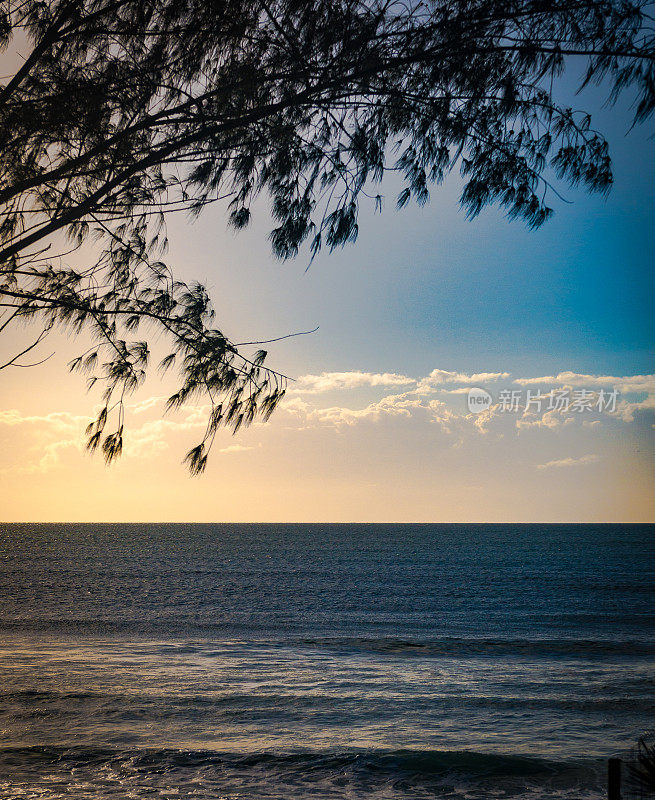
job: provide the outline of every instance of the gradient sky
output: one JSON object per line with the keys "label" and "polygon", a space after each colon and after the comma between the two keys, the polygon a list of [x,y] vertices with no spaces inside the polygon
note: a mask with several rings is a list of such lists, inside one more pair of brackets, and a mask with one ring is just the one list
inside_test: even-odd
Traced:
{"label": "gradient sky", "polygon": [[[429,206],[394,212],[396,186],[392,180],[383,186],[387,206],[382,216],[363,210],[357,245],[317,258],[306,273],[307,256],[283,264],[272,259],[265,237],[271,226],[262,203],[251,230],[236,235],[225,230],[223,210],[213,206],[193,225],[180,216],[169,222],[170,263],[184,279],[204,281],[213,295],[218,324],[234,341],[270,338],[319,326],[318,332],[271,345],[269,364],[297,379],[272,421],[232,435],[221,433],[205,475],[190,479],[179,462],[203,434],[203,408],[189,408],[162,418],[162,400],[173,386],[153,376],[131,401],[124,457],[109,469],[83,451],[83,432],[98,397],[84,393],[83,378],[67,374],[65,364],[85,346],[59,338],[55,355],[43,367],[0,372],[0,519],[35,521],[651,521],[655,519],[655,364],[653,341],[655,182],[651,126],[631,131],[625,109],[604,109],[594,93],[585,93],[576,104],[596,112],[594,121],[609,137],[617,184],[607,199],[562,188],[566,202],[551,198],[556,217],[536,232],[492,209],[471,222],[456,207],[460,186],[457,176],[433,190]],[[620,391],[615,412],[518,411],[505,413],[496,405],[480,416],[468,413],[465,393],[471,385],[487,389],[496,401],[501,390],[599,389]],[[28,331],[0,343],[1,354],[13,352]]]}

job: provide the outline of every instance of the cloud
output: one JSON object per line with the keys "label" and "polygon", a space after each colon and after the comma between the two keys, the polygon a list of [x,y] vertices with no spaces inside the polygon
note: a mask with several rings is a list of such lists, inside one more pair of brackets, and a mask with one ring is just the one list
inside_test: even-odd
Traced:
{"label": "cloud", "polygon": [[[639,375],[619,377],[604,375],[587,375],[568,371],[549,376],[516,379],[515,385],[543,384],[593,387],[597,391],[607,386],[643,395],[617,402],[615,413],[600,413],[592,409],[587,413],[572,413],[572,409],[525,408],[525,389],[515,390],[523,396],[521,405],[514,414],[496,404],[480,414],[469,413],[464,397],[472,385],[483,385],[508,379],[509,372],[488,372],[468,373],[435,369],[424,377],[416,379],[400,373],[377,373],[360,371],[332,372],[303,376],[284,399],[270,423],[255,422],[258,431],[277,430],[336,429],[344,432],[359,425],[412,425],[414,431],[430,436],[435,426],[458,446],[468,441],[473,448],[490,446],[494,442],[520,440],[534,444],[543,436],[553,437],[568,429],[576,437],[584,429],[593,449],[607,426],[633,423],[641,415],[655,411],[655,376]],[[0,411],[0,432],[4,440],[1,448],[4,471],[42,472],[58,468],[63,453],[70,449],[84,450],[84,430],[91,417],[58,412],[42,415],[30,415],[11,409]],[[163,397],[150,397],[128,405],[124,446],[125,458],[156,458],[170,447],[184,448],[202,437],[210,408],[206,406],[185,406],[171,415],[163,416]],[[589,463],[596,458],[584,456],[580,459],[562,459],[538,465],[540,470]],[[357,390],[363,387],[377,388],[381,397],[364,405],[356,404]],[[228,455],[255,449],[237,442],[221,447],[218,441],[214,452]],[[320,394],[335,390],[344,392],[344,400],[333,405],[321,404]]]}
{"label": "cloud", "polygon": [[23,425],[31,425],[39,427],[47,427],[53,430],[69,430],[73,427],[78,427],[88,424],[89,418],[70,414],[69,412],[55,412],[45,415],[25,415],[16,409],[0,411],[0,425],[6,425],[11,427]]}
{"label": "cloud", "polygon": [[485,372],[469,374],[458,372],[435,369],[427,376],[418,381],[417,391],[422,392],[436,388],[446,384],[451,384],[456,383],[470,385],[482,385],[502,379],[508,379],[511,373],[506,372]]}
{"label": "cloud", "polygon": [[608,387],[615,388],[622,393],[655,393],[655,375],[637,375],[620,377],[616,376],[583,374],[570,371],[564,371],[556,375],[514,379],[514,383],[522,385],[539,384],[547,384],[553,386],[565,386]]}
{"label": "cloud", "polygon": [[[12,451],[16,457],[20,455],[20,463],[4,467],[2,471],[23,474],[50,471],[60,465],[60,452],[70,448],[83,451],[85,447],[84,431],[92,416],[74,415],[68,412],[55,412],[45,415],[26,415],[15,409],[0,411],[0,429],[4,426],[10,429],[8,435],[19,435],[25,443],[18,448],[5,448],[5,452]],[[190,406],[180,412],[180,420],[160,418],[143,422],[139,425],[127,425],[124,436],[124,456],[129,457],[152,457],[168,449],[168,438],[173,433],[195,429],[201,430],[206,424],[208,407]],[[160,398],[150,398],[136,405],[137,415],[142,409],[151,410]]]}
{"label": "cloud", "polygon": [[81,438],[77,439],[60,440],[48,443],[42,446],[41,450],[42,456],[31,461],[27,460],[19,465],[0,469],[0,474],[26,474],[45,473],[59,466],[60,462],[60,452],[67,449],[71,449],[79,451],[83,450]]}
{"label": "cloud", "polygon": [[633,422],[634,420],[635,412],[646,411],[651,411],[655,410],[655,394],[648,394],[644,400],[637,402],[629,402],[625,400],[621,400],[617,405],[617,415],[625,422]]}
{"label": "cloud", "polygon": [[406,394],[389,395],[360,409],[338,406],[314,409],[309,408],[305,412],[308,421],[338,425],[351,425],[364,420],[378,420],[384,417],[410,417],[413,411],[421,406],[421,401]]}
{"label": "cloud", "polygon": [[538,469],[564,468],[589,464],[597,462],[600,458],[594,454],[589,454],[577,458],[571,457],[563,459],[549,461],[543,464],[536,465]]}
{"label": "cloud", "polygon": [[207,425],[208,406],[188,406],[177,412],[181,419],[161,418],[145,422],[138,426],[127,426],[124,437],[124,452],[127,457],[137,457],[141,458],[153,456],[169,448],[168,437],[177,433],[195,430],[201,431]]}
{"label": "cloud", "polygon": [[640,393],[655,394],[655,375],[619,376],[577,373],[572,371],[563,371],[554,375],[511,378],[509,372],[486,372],[468,373],[435,368],[426,376],[414,378],[398,373],[375,373],[360,371],[338,372],[324,372],[319,375],[310,374],[301,377],[288,389],[288,394],[316,394],[338,390],[347,390],[365,387],[407,387],[408,391],[423,394],[439,391],[445,394],[465,394],[472,385],[483,386],[503,380],[523,386],[536,385],[549,385],[553,387],[571,386],[605,388],[615,388],[622,393]]}
{"label": "cloud", "polygon": [[315,394],[337,390],[382,386],[388,387],[399,386],[408,386],[416,383],[415,379],[395,373],[373,373],[358,371],[348,372],[324,372],[319,375],[306,375],[299,378],[289,389],[289,393]]}
{"label": "cloud", "polygon": [[60,465],[62,452],[69,449],[81,451],[84,447],[83,434],[84,427],[88,424],[88,417],[77,416],[67,412],[55,412],[44,415],[26,415],[15,409],[0,411],[0,427],[4,426],[10,429],[2,436],[19,437],[20,444],[4,449],[6,454],[12,453],[20,462],[5,466],[0,470],[1,474],[31,474],[48,472]]}
{"label": "cloud", "polygon": [[256,449],[252,446],[246,446],[235,444],[226,447],[218,450],[217,452],[223,454],[229,454],[250,451]]}
{"label": "cloud", "polygon": [[160,404],[162,404],[167,399],[162,396],[154,396],[133,404],[129,404],[128,407],[131,412],[137,414],[143,413],[150,410]]}
{"label": "cloud", "polygon": [[516,419],[516,429],[543,428],[553,430],[562,426],[574,423],[575,418],[562,410],[552,409],[547,410],[540,414],[532,411],[525,411],[521,416]]}
{"label": "cloud", "polygon": [[452,420],[464,418],[448,409],[445,404],[437,400],[427,400],[410,391],[405,393],[388,395],[361,408],[354,408],[346,406],[335,406],[316,408],[300,398],[292,398],[281,407],[301,422],[301,427],[310,427],[320,425],[328,425],[337,427],[350,426],[363,422],[380,422],[386,418],[410,418],[417,415],[422,415],[430,422],[435,422],[444,426]]}
{"label": "cloud", "polygon": [[[509,412],[496,404],[482,414],[470,414],[459,397],[466,394],[473,385],[482,385],[510,378],[509,372],[488,372],[468,373],[435,369],[426,376],[418,379],[401,394],[389,394],[360,408],[345,403],[327,407],[319,407],[309,399],[295,395],[286,398],[281,407],[285,409],[298,429],[320,425],[351,426],[367,421],[380,421],[386,418],[406,418],[420,414],[452,430],[456,424],[463,436],[467,429],[473,433],[486,434],[494,430],[500,437],[531,430],[555,431],[579,424],[589,430],[597,430],[611,418],[621,423],[632,422],[637,412],[655,409],[655,392],[636,402],[620,401],[615,408],[602,408],[603,423],[599,420],[600,410],[595,402],[589,405],[588,413],[581,413],[572,396],[570,407],[553,408],[538,404],[525,408],[527,400],[523,395],[516,413]],[[347,373],[324,373],[320,376],[306,376],[301,380],[310,394],[338,387],[345,389],[366,385],[370,386],[410,382],[414,380],[398,373],[378,373],[351,372]],[[555,387],[567,384],[592,386],[597,391],[619,384],[622,389],[634,391],[649,387],[652,376],[627,376],[620,378],[602,375],[589,375],[566,371],[554,376],[515,379],[518,385],[549,383]],[[448,405],[427,401],[436,391],[445,399],[452,398]]]}
{"label": "cloud", "polygon": [[429,393],[436,391],[443,395],[468,395],[468,394],[472,387],[470,385],[453,388],[435,388],[421,382],[417,391],[417,393],[428,393],[425,391],[429,389]]}

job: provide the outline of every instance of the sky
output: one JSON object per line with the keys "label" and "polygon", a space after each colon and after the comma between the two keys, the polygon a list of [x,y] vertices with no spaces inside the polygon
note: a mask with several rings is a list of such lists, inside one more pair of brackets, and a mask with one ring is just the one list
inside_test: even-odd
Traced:
{"label": "sky", "polygon": [[[42,356],[53,354],[42,367],[0,371],[0,519],[6,521],[335,521],[406,522],[655,521],[655,360],[653,331],[655,192],[652,125],[630,131],[627,109],[603,107],[596,92],[578,97],[577,105],[593,111],[597,126],[609,137],[616,184],[607,199],[560,186],[564,200],[552,198],[555,217],[535,232],[492,207],[470,222],[457,206],[461,183],[456,175],[434,189],[428,206],[395,212],[395,181],[384,183],[385,209],[380,216],[363,207],[357,244],[318,257],[309,268],[307,255],[283,263],[272,258],[266,237],[271,225],[262,201],[250,230],[237,234],[226,229],[224,210],[213,205],[194,223],[180,215],[169,222],[170,264],[182,279],[205,282],[214,300],[218,324],[233,341],[267,339],[319,327],[314,333],[270,344],[268,364],[292,377],[287,395],[269,423],[219,435],[205,474],[191,479],[180,462],[203,435],[206,409],[195,405],[164,416],[163,404],[174,385],[153,375],[129,401],[123,458],[110,467],[85,451],[83,432],[99,399],[65,368],[85,343],[61,336],[43,345]],[[473,387],[489,392],[490,406],[469,411],[468,392]],[[23,330],[0,342],[0,356],[12,352],[31,332]]]}

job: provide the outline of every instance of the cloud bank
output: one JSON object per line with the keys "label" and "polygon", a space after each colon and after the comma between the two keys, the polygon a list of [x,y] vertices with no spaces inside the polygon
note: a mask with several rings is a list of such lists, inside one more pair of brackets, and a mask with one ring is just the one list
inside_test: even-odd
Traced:
{"label": "cloud bank", "polygon": [[[254,459],[274,436],[287,432],[324,431],[324,436],[354,436],[357,429],[365,430],[370,441],[389,436],[399,452],[409,447],[405,437],[418,436],[447,448],[479,449],[483,443],[529,442],[543,454],[537,469],[545,471],[594,463],[599,455],[551,454],[549,442],[556,442],[561,453],[574,436],[584,436],[584,444],[576,446],[597,450],[597,443],[617,436],[617,426],[631,425],[655,412],[655,375],[614,376],[581,374],[563,370],[556,375],[531,378],[515,377],[504,371],[467,372],[434,368],[429,374],[416,378],[393,372],[379,373],[362,371],[334,372],[304,375],[297,380],[271,421],[243,432],[236,443],[227,432],[216,441],[215,454],[241,454],[244,459]],[[0,410],[0,471],[43,472],[61,468],[65,459],[79,459],[84,448],[83,430],[89,419],[62,411],[43,415],[24,414],[18,409]],[[135,401],[129,407],[125,439],[124,459],[154,459],[167,450],[166,458],[184,454],[202,434],[209,408],[197,406],[185,407],[173,416],[163,416],[164,397],[152,397]],[[469,413],[465,396],[471,386],[488,387],[495,397],[511,385],[541,387],[582,386],[596,390],[615,387],[627,395],[643,395],[620,399],[613,414],[593,410],[581,414],[559,409],[518,408],[515,414],[502,409],[497,401],[480,414]],[[329,404],[321,401],[321,394],[339,393],[343,399]],[[360,389],[379,394],[362,405]]]}

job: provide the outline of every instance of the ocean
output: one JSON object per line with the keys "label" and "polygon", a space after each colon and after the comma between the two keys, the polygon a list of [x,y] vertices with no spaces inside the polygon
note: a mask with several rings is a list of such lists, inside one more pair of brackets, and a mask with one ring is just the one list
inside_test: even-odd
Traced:
{"label": "ocean", "polygon": [[623,751],[655,723],[655,525],[468,525],[6,524],[0,526],[0,798],[187,798],[221,800],[348,798],[596,800],[605,796],[606,759]]}

